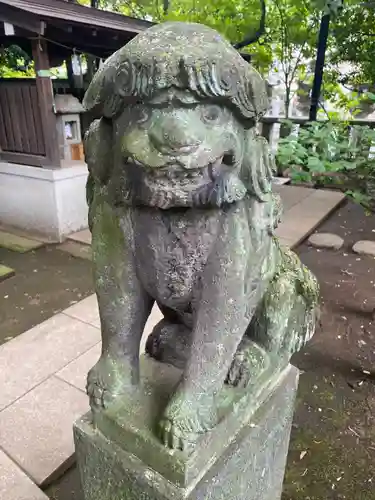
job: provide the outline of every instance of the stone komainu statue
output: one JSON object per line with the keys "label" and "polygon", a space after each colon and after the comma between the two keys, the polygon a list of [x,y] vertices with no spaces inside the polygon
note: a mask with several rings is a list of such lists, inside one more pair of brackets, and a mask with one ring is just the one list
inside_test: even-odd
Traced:
{"label": "stone komainu statue", "polygon": [[118,398],[133,398],[139,382],[139,346],[144,326],[155,301],[165,316],[149,337],[146,350],[150,356],[183,369],[181,380],[159,423],[159,436],[167,447],[184,449],[217,423],[216,396],[225,383],[251,392],[263,380],[278,373],[287,365],[292,354],[301,348],[314,333],[318,295],[317,281],[292,252],[281,248],[274,234],[280,215],[280,201],[271,191],[272,171],[266,140],[256,135],[255,124],[269,105],[262,77],[216,32],[199,24],[166,23],[155,26],[138,36],[108,59],[93,79],[85,97],[84,106],[99,118],[92,123],[85,140],[85,150],[89,173],[87,188],[95,279],[102,331],[102,356],[88,374],[87,389],[93,410],[101,411]]}

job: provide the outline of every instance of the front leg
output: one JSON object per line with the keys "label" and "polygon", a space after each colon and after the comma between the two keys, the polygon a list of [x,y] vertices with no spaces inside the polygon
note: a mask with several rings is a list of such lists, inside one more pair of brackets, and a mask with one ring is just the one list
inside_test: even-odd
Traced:
{"label": "front leg", "polygon": [[118,397],[131,394],[139,380],[139,346],[144,327],[151,310],[152,302],[142,287],[137,276],[131,242],[132,226],[130,215],[126,213],[120,219],[103,197],[98,196],[93,207],[92,246],[93,256],[95,285],[99,308],[102,337],[102,353],[98,362],[89,372],[87,382],[87,391],[90,398],[90,404],[93,409],[105,408]]}
{"label": "front leg", "polygon": [[[194,321],[193,338],[189,360],[179,387],[167,407],[160,425],[161,437],[165,445],[174,448],[185,449],[195,442],[199,436],[217,424],[217,417],[215,407],[215,397],[222,387],[230,366],[257,304],[261,297],[264,289],[262,278],[262,263],[270,250],[266,241],[254,244],[247,221],[246,214],[225,215],[222,232],[208,261],[202,278],[203,288],[200,304]],[[251,283],[246,283],[249,271],[251,275]]]}

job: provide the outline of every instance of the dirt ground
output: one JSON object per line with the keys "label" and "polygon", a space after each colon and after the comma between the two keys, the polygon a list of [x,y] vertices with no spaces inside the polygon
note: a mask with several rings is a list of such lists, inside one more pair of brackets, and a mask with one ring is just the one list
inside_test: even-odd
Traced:
{"label": "dirt ground", "polygon": [[[301,258],[317,275],[321,284],[322,296],[322,309],[321,326],[309,346],[292,361],[302,370],[284,485],[283,500],[375,500],[375,375],[375,330],[371,312],[375,305],[375,260],[368,257],[358,257],[351,252],[351,245],[360,239],[375,239],[375,217],[366,217],[358,206],[348,203],[320,227],[320,231],[329,231],[344,237],[346,247],[338,251],[320,251],[303,244],[297,249]],[[79,485],[77,470],[73,468],[46,491],[52,500],[83,500]]]}
{"label": "dirt ground", "polygon": [[87,260],[75,258],[66,253],[58,250],[53,244],[24,254],[0,248],[0,262],[14,269],[16,275],[0,283],[0,345],[73,304],[81,300],[93,292],[93,284],[91,268],[91,263]]}
{"label": "dirt ground", "polygon": [[375,240],[375,216],[364,216],[361,207],[348,203],[320,227],[319,231],[332,232],[344,238],[346,244],[340,251],[319,251],[304,244],[299,247],[298,252],[303,262],[315,272],[321,285],[322,299],[322,309],[321,326],[306,350],[294,358],[294,363],[304,372],[301,376],[286,473],[283,500],[342,500],[375,500],[375,322],[372,317],[372,311],[375,307],[375,260],[369,257],[360,257],[351,252],[352,244],[361,239]]}

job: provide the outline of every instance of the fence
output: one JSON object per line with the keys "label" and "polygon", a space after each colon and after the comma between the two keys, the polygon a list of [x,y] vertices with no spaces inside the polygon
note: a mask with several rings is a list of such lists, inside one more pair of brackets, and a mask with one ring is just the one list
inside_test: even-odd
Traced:
{"label": "fence", "polygon": [[[40,107],[40,99],[36,79],[32,78],[10,78],[0,80],[0,159],[11,162],[37,166],[49,165],[50,161],[48,155],[49,135],[43,122],[42,113]],[[54,95],[70,93],[69,81],[62,79],[51,79]]]}
{"label": "fence", "polygon": [[38,103],[38,98],[36,84],[35,80],[29,79],[8,79],[4,80],[0,80],[0,149],[4,152],[20,153],[30,155],[44,156],[46,154],[41,115]]}

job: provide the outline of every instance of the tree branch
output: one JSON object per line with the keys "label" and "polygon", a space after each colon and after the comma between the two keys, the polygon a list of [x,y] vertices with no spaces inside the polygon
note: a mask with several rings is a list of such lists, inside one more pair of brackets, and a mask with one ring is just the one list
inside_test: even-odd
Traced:
{"label": "tree branch", "polygon": [[261,12],[261,17],[259,27],[257,30],[253,35],[249,36],[242,41],[233,45],[235,49],[239,50],[251,44],[256,42],[265,32],[266,10],[266,5],[265,0],[260,0]]}
{"label": "tree branch", "polygon": [[292,71],[291,77],[291,81],[293,81],[295,77],[297,70],[298,67],[301,61],[302,57],[303,50],[306,44],[306,39],[301,46],[300,50],[295,63],[294,68]]}

